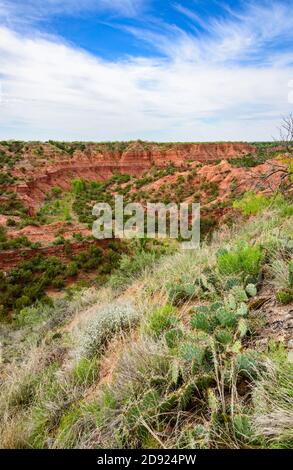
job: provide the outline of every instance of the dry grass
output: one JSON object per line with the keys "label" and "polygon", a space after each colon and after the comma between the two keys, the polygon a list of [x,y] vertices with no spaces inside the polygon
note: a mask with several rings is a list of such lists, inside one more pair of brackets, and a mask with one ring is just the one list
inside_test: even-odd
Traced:
{"label": "dry grass", "polygon": [[293,374],[293,365],[284,363],[277,364],[269,362],[267,371],[258,382],[253,392],[253,397],[255,405],[253,420],[256,434],[263,437],[272,445],[276,445],[281,444],[285,447],[292,448],[293,442],[293,396],[292,392]]}

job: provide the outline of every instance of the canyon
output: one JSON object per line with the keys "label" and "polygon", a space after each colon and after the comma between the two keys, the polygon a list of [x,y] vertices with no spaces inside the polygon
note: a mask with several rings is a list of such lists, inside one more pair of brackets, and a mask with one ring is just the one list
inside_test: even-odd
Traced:
{"label": "canyon", "polygon": [[[22,143],[14,142],[0,143],[0,152],[5,158],[6,164],[2,168],[0,173],[8,175],[11,181],[0,185],[0,208],[14,192],[30,218],[35,218],[53,187],[65,193],[71,190],[72,181],[76,179],[106,182],[116,174],[129,174],[135,182],[141,178],[141,187],[147,199],[156,193],[159,197],[161,188],[167,187],[172,199],[172,193],[178,184],[178,178],[187,178],[190,191],[180,195],[181,201],[192,202],[196,193],[202,205],[203,215],[207,212],[217,221],[230,213],[233,207],[225,207],[225,201],[229,201],[231,194],[235,195],[254,189],[259,182],[258,175],[268,173],[272,165],[271,154],[266,161],[257,162],[257,145],[246,143],[177,143],[160,144],[137,141],[121,143],[66,143],[50,142],[44,143],[36,142]],[[74,232],[85,238],[91,235],[90,227],[81,223],[75,215],[71,223],[57,219],[51,223],[33,224],[29,222],[19,227],[20,217],[7,214],[0,210],[0,225],[5,226],[8,238],[26,237],[30,242],[42,244],[40,249],[32,249],[0,251],[0,269],[9,269],[15,266],[23,259],[29,259],[41,252],[47,256],[64,257],[64,245],[54,246],[54,240],[61,234],[64,240],[71,240],[72,250],[80,250],[82,244],[73,239]],[[258,188],[268,194],[279,182],[279,175],[272,175],[265,186]],[[172,167],[172,173],[154,178],[150,183],[146,178],[153,172]],[[130,189],[130,195],[140,200],[140,193],[133,183]],[[245,167],[246,158],[255,158],[255,165],[250,168]],[[217,189],[212,198],[208,189],[212,186]],[[8,224],[12,217],[14,223],[12,227]],[[232,165],[235,160],[241,164]],[[121,184],[121,188],[125,188],[126,184]]]}
{"label": "canyon", "polygon": [[226,160],[256,153],[256,148],[249,144],[243,143],[172,144],[164,146],[153,144],[144,145],[138,142],[127,145],[126,150],[109,150],[105,144],[100,148],[95,144],[86,144],[84,151],[77,149],[71,157],[50,144],[40,144],[41,154],[36,154],[34,145],[30,145],[23,153],[21,158],[15,165],[11,172],[12,176],[21,181],[5,187],[15,192],[20,196],[24,205],[28,208],[30,215],[34,215],[44,196],[52,187],[57,186],[67,191],[70,187],[71,180],[75,178],[82,178],[88,180],[105,180],[110,177],[116,172],[139,176],[146,172],[153,167],[164,168],[171,164],[179,168],[187,168],[187,163],[196,162],[207,164],[222,160]]}

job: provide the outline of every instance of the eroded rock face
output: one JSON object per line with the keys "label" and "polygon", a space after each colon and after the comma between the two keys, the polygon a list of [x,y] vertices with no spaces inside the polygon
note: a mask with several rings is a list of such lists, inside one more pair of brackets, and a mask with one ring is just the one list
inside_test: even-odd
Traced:
{"label": "eroded rock face", "polygon": [[122,153],[120,160],[122,164],[128,163],[137,164],[152,164],[160,166],[165,166],[171,162],[176,165],[182,165],[189,161],[209,162],[225,158],[236,158],[251,153],[255,153],[256,149],[251,145],[243,143],[224,143],[220,144],[212,143],[203,143],[201,144],[175,144],[169,147],[164,148],[163,146],[154,145],[147,149],[142,144],[134,144],[126,151]]}
{"label": "eroded rock face", "polygon": [[28,150],[21,161],[17,163],[11,172],[13,176],[23,179],[21,183],[12,184],[8,187],[19,195],[32,216],[43,200],[45,195],[52,187],[57,186],[65,190],[70,188],[70,181],[75,178],[82,178],[88,180],[104,180],[108,178],[115,172],[125,173],[137,176],[142,174],[153,166],[166,167],[171,163],[176,166],[183,166],[192,161],[203,162],[215,162],[223,159],[238,158],[244,155],[255,153],[256,149],[251,145],[244,143],[231,143],[215,144],[217,143],[160,145],[135,142],[129,145],[126,149],[119,151],[101,150],[96,148],[95,144],[87,144],[85,150],[78,150],[70,157],[66,158],[58,149],[54,150],[49,144],[43,144],[43,157],[37,157],[32,151]]}
{"label": "eroded rock face", "polygon": [[[162,169],[172,165],[176,170],[143,185],[143,194],[160,196],[160,190],[165,186],[169,195],[175,197],[178,177],[182,177],[188,181],[188,190],[181,201],[189,203],[200,201],[203,208],[202,214],[220,220],[228,216],[232,209],[231,196],[255,189],[257,182],[257,175],[270,172],[270,161],[251,168],[238,167],[231,164],[231,159],[244,157],[256,153],[257,149],[253,146],[245,143],[160,144],[133,142],[132,143],[96,144],[79,144],[75,147],[70,146],[60,150],[54,143],[39,144],[29,143],[24,145],[20,158],[16,158],[8,173],[18,179],[12,184],[2,184],[0,189],[16,192],[23,205],[27,208],[29,216],[34,216],[42,205],[46,196],[53,187],[58,187],[65,191],[70,189],[72,180],[79,179],[101,181],[108,179],[116,172],[128,174],[138,177],[152,172],[154,168]],[[28,249],[0,253],[0,269],[8,269],[18,264],[23,259],[29,259],[40,251],[47,256],[65,257],[64,247],[52,244],[61,233],[78,252],[82,247],[74,238],[74,233],[80,233],[84,238],[92,234],[87,225],[74,221],[74,225],[59,221],[45,225],[35,226],[29,225],[21,229],[16,227],[15,223],[20,221],[18,216],[13,216],[14,224],[7,224],[9,216],[0,215],[0,224],[5,226],[8,238],[12,238],[25,236],[32,242],[41,242],[40,250]],[[267,182],[267,187],[258,189],[262,191],[272,191],[279,183],[280,175],[274,174]],[[9,200],[3,191],[0,202],[4,204]],[[135,183],[129,193],[139,192]],[[15,155],[12,150],[10,155],[13,160]],[[4,150],[0,143],[0,152]],[[217,189],[212,194],[212,188]]]}
{"label": "eroded rock face", "polygon": [[61,234],[66,239],[71,239],[75,233],[78,233],[84,237],[89,237],[93,232],[86,227],[88,226],[75,222],[74,224],[70,224],[61,221],[57,221],[50,224],[44,225],[39,226],[29,225],[19,230],[12,229],[8,230],[8,235],[12,238],[23,236],[27,237],[33,244],[37,242],[47,244],[53,243],[57,236]]}
{"label": "eroded rock face", "polygon": [[[62,261],[70,261],[70,258],[67,253],[64,245],[60,245],[56,246],[44,246],[34,249],[26,248],[15,250],[11,250],[3,252],[0,252],[0,270],[6,271],[16,266],[24,261],[27,261],[36,256],[41,255],[45,257],[58,257]],[[103,249],[106,249],[108,245],[108,240],[95,240],[97,241],[89,242],[85,241],[80,243],[74,242],[70,244],[70,251],[71,255],[76,255],[83,251],[86,251],[90,246],[94,245],[99,247]]]}

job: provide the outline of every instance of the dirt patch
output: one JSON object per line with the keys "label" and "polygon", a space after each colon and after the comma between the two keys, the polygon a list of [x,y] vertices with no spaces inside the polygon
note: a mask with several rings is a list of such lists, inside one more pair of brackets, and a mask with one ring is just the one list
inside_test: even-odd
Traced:
{"label": "dirt patch", "polygon": [[259,345],[266,346],[271,339],[277,342],[283,342],[287,345],[293,338],[293,304],[283,305],[278,302],[272,294],[272,291],[266,289],[259,294],[251,303],[253,309],[252,314],[257,323],[259,317],[260,326],[256,328],[257,336],[256,341]]}
{"label": "dirt patch", "polygon": [[90,400],[96,397],[101,390],[102,387],[110,383],[111,383],[116,366],[122,355],[129,345],[137,341],[138,335],[137,331],[133,331],[129,334],[123,335],[123,333],[120,335],[115,337],[109,344],[105,352],[102,357],[100,366],[100,370],[99,381],[90,388],[86,396],[86,400]]}

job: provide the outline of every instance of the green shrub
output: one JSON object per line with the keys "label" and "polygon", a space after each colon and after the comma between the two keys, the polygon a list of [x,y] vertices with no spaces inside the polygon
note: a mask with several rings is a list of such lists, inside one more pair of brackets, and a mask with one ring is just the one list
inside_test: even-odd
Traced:
{"label": "green shrub", "polygon": [[136,278],[138,274],[139,274],[148,267],[152,266],[157,258],[159,254],[154,251],[147,251],[141,250],[132,255],[124,254],[121,256],[117,270],[115,271],[110,279],[110,283],[112,287],[116,288],[120,288],[128,284]]}
{"label": "green shrub", "polygon": [[15,181],[15,179],[11,174],[7,173],[0,173],[0,185],[9,185],[14,183]]}
{"label": "green shrub", "polygon": [[269,197],[262,194],[256,194],[252,192],[248,192],[239,200],[234,201],[233,206],[235,209],[239,209],[243,214],[247,216],[256,215],[264,211],[267,207],[277,208],[281,210],[281,213],[284,217],[292,215],[292,203],[283,198],[281,194],[274,196]]}
{"label": "green shrub", "polygon": [[0,302],[4,307],[6,313],[14,309],[19,312],[24,307],[31,305],[37,300],[42,300],[46,298],[45,294],[46,288],[50,286],[54,280],[58,278],[61,279],[64,275],[64,264],[58,259],[53,257],[49,258],[45,258],[40,255],[32,258],[31,260],[20,263],[17,267],[10,270],[7,276],[3,276],[0,297]]}
{"label": "green shrub", "polygon": [[252,276],[256,278],[259,274],[260,269],[263,258],[262,250],[259,245],[254,246],[242,245],[235,249],[230,251],[224,250],[218,254],[217,261],[219,272],[224,275],[243,274]]}
{"label": "green shrub", "polygon": [[178,320],[177,311],[175,307],[171,305],[167,305],[154,311],[149,317],[147,322],[146,329],[149,333],[154,335],[154,336],[158,337],[165,331],[172,328],[178,324]]}
{"label": "green shrub", "polygon": [[284,289],[277,292],[276,297],[277,301],[280,303],[285,305],[291,303],[293,300],[293,289],[289,288],[290,289]]}
{"label": "green shrub", "polygon": [[62,193],[62,189],[59,187],[54,187],[51,189],[51,193],[56,197],[59,197]]}
{"label": "green shrub", "polygon": [[81,233],[77,232],[78,233],[74,233],[73,236],[74,239],[79,242],[82,242],[84,239],[83,235]]}
{"label": "green shrub", "polygon": [[12,216],[26,217],[28,210],[23,204],[16,193],[9,191],[5,191],[4,196],[5,194],[5,201],[2,201],[1,204],[0,209],[0,213],[5,215]]}
{"label": "green shrub", "polygon": [[33,243],[25,236],[21,236],[13,238],[7,239],[5,241],[1,242],[0,243],[0,251],[3,250],[8,250],[22,248],[28,248],[26,247],[32,248],[36,248],[40,246],[40,244],[38,243]]}
{"label": "green shrub", "polygon": [[57,246],[60,245],[64,245],[66,241],[64,237],[65,236],[59,236],[53,241],[53,245]]}
{"label": "green shrub", "polygon": [[6,230],[4,227],[5,226],[0,225],[0,243],[6,242],[7,239]]}
{"label": "green shrub", "polygon": [[86,190],[86,182],[84,180],[78,179],[74,179],[76,180],[72,180],[71,185],[72,185],[72,189],[74,193],[75,194],[79,194]]}
{"label": "green shrub", "polygon": [[143,177],[136,181],[135,185],[137,189],[141,189],[140,188],[153,182],[154,180],[155,179],[151,176],[147,177]]}
{"label": "green shrub", "polygon": [[79,270],[79,268],[77,262],[72,262],[67,266],[66,271],[66,275],[70,277],[73,277],[77,275]]}
{"label": "green shrub", "polygon": [[99,267],[101,264],[103,252],[101,248],[94,246],[90,246],[88,250],[80,252],[79,254],[72,257],[73,261],[75,262],[79,269],[84,269],[82,270],[90,271]]}
{"label": "green shrub", "polygon": [[17,224],[17,223],[14,219],[8,218],[6,222],[6,225],[11,227],[15,227]]}
{"label": "green shrub", "polygon": [[16,318],[18,325],[22,327],[25,326],[29,326],[37,324],[43,321],[47,320],[52,312],[50,306],[46,304],[40,302],[36,302],[33,306],[26,307],[20,310],[20,311]]}
{"label": "green shrub", "polygon": [[56,278],[52,280],[52,286],[57,289],[61,289],[65,287],[65,281],[63,277],[63,276],[59,275],[61,276],[54,277]]}
{"label": "green shrub", "polygon": [[232,158],[228,160],[231,165],[235,167],[249,168],[254,167],[263,163],[266,159],[266,157],[260,152],[253,154],[248,154],[242,157],[236,158]]}
{"label": "green shrub", "polygon": [[242,199],[238,201],[234,201],[233,207],[241,210],[244,215],[248,216],[257,214],[267,208],[272,202],[270,198],[268,198],[261,194],[256,194],[252,192],[249,192],[244,195]]}
{"label": "green shrub", "polygon": [[131,178],[132,177],[128,174],[115,173],[110,179],[110,182],[113,182],[117,184],[121,184],[129,182]]}
{"label": "green shrub", "polygon": [[29,297],[27,295],[23,295],[17,299],[15,303],[15,308],[18,310],[20,310],[29,305],[31,301]]}

